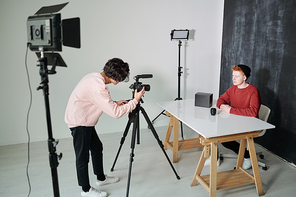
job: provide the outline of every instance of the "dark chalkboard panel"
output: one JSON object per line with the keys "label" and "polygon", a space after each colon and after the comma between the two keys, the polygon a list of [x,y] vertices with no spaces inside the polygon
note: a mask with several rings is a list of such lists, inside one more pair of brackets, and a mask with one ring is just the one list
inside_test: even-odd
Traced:
{"label": "dark chalkboard panel", "polygon": [[231,78],[232,74],[231,67],[238,64],[246,64],[252,68],[251,77],[247,80],[259,89],[262,99],[262,103],[270,107],[272,111],[269,118],[269,122],[275,125],[276,129],[269,130],[263,137],[256,139],[256,142],[288,161],[296,164],[296,0],[225,0],[224,11],[223,36],[221,64],[220,89],[220,95],[226,91],[232,84]]}

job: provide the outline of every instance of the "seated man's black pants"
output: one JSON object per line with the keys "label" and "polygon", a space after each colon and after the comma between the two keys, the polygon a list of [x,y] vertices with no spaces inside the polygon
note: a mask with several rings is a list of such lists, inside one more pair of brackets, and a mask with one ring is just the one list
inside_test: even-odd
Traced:
{"label": "seated man's black pants", "polygon": [[[239,151],[240,143],[239,143],[235,141],[229,141],[231,142],[227,142],[221,143],[223,146],[233,151],[237,154],[239,153]],[[247,150],[245,150],[244,158],[250,158],[249,151]]]}

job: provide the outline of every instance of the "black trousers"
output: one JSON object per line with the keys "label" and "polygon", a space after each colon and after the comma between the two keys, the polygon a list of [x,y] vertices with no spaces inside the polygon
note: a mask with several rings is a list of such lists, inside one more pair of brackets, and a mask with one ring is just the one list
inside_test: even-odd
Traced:
{"label": "black trousers", "polygon": [[94,174],[98,176],[104,176],[103,165],[103,146],[96,132],[95,127],[91,127],[79,126],[80,127],[71,128],[73,139],[73,143],[76,157],[76,165],[77,177],[79,186],[89,186],[90,184],[89,180],[88,167],[89,160],[90,154],[88,153],[91,153]]}
{"label": "black trousers", "polygon": [[[239,143],[235,141],[229,141],[231,142],[227,142],[221,143],[223,146],[233,151],[237,154],[239,153],[239,151],[240,143]],[[245,150],[244,158],[250,158],[249,151],[247,150]]]}

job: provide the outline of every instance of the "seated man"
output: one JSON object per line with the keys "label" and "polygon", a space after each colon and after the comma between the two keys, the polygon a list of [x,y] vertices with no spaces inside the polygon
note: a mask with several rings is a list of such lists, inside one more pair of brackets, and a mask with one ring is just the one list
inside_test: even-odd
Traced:
{"label": "seated man", "polygon": [[[239,115],[245,116],[256,117],[258,118],[258,114],[261,104],[261,100],[259,92],[257,88],[251,84],[246,82],[250,75],[251,70],[248,66],[244,65],[239,65],[232,67],[233,73],[232,81],[233,79],[233,85],[222,95],[221,95],[217,101],[217,107],[223,112]],[[240,145],[237,141],[228,142],[222,143],[223,146],[233,151],[238,154]],[[245,150],[244,160],[243,165],[243,169],[249,169],[251,166],[249,151]]]}

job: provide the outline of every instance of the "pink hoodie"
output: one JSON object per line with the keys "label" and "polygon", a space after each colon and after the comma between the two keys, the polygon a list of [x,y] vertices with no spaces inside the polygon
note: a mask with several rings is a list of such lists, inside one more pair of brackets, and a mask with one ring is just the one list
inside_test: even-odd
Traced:
{"label": "pink hoodie", "polygon": [[131,100],[126,104],[119,106],[111,99],[110,93],[108,88],[105,83],[104,77],[99,73],[90,73],[81,79],[73,91],[69,99],[66,110],[65,115],[65,121],[68,125],[69,128],[80,126],[95,126],[103,112],[115,118],[119,118],[125,115],[130,112],[135,108],[138,103],[136,99]]}

